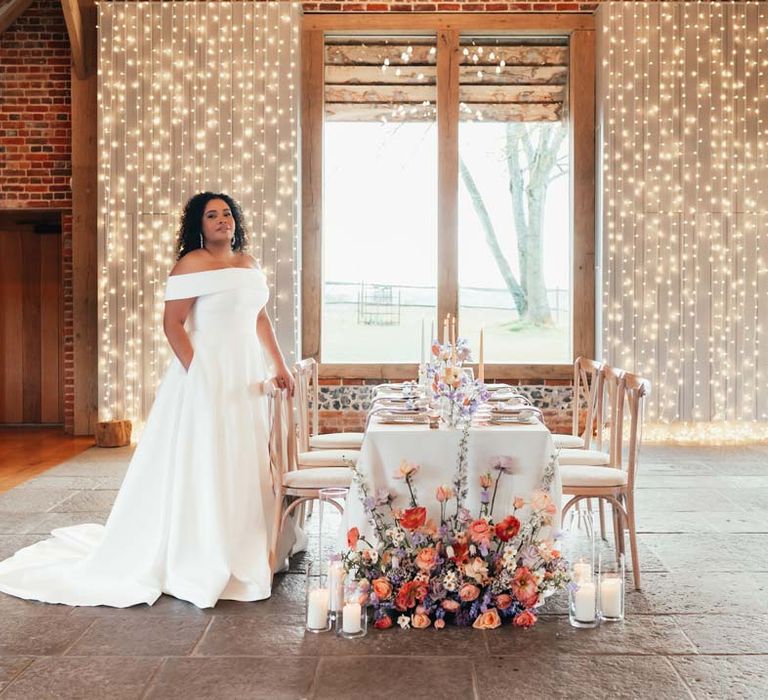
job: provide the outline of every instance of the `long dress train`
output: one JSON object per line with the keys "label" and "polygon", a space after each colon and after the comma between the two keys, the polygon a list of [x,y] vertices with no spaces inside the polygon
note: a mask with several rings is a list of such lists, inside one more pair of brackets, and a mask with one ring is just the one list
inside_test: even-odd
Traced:
{"label": "long dress train", "polygon": [[[163,592],[203,608],[214,606],[218,599],[250,601],[268,598],[272,590],[268,555],[274,500],[269,464],[267,399],[260,394],[261,384],[267,377],[263,353],[256,334],[256,317],[270,296],[264,274],[258,269],[230,268],[169,277],[165,300],[196,297],[187,325],[195,352],[188,373],[175,357],[164,378],[106,525],[85,524],[53,530],[51,538],[22,549],[0,564],[0,591],[23,598],[79,606],[103,605],[121,607],[154,602]],[[292,547],[295,533],[288,527],[277,558],[281,562]]]}

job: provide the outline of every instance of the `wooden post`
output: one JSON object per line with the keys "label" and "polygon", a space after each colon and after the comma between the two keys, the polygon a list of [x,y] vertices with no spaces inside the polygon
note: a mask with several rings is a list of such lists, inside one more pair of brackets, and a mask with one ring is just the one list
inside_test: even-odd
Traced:
{"label": "wooden post", "polygon": [[115,420],[114,421],[98,422],[96,426],[96,446],[107,448],[129,446],[131,441],[132,425],[130,420]]}

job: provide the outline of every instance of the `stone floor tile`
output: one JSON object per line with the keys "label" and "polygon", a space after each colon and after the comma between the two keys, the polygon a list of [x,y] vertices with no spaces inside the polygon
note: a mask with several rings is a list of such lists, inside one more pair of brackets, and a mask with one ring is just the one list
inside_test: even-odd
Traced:
{"label": "stone floor tile", "polygon": [[[703,512],[737,512],[745,510],[739,503],[724,494],[722,489],[693,488],[684,490],[663,488],[646,488],[636,490],[636,509],[647,513],[656,512],[673,512],[680,511]],[[741,494],[740,490],[732,490],[735,495]]]}
{"label": "stone floor tile", "polygon": [[671,572],[719,572],[768,571],[768,533],[734,535],[725,533],[703,533],[701,534],[644,534],[638,538],[653,551]]}
{"label": "stone floor tile", "polygon": [[49,535],[54,529],[87,523],[105,524],[108,516],[108,511],[100,511],[96,512],[90,511],[88,512],[52,512],[43,514],[37,519],[31,520],[29,524],[25,529],[25,533],[40,535],[40,539],[45,535]]}
{"label": "stone floor tile", "polygon": [[[695,646],[698,653],[703,654],[768,654],[768,615],[731,614],[723,615],[683,615],[676,617],[679,626]],[[734,595],[738,595],[738,591],[733,591]]]}
{"label": "stone floor tile", "polygon": [[71,615],[77,609],[70,606],[50,604],[18,598],[14,596],[0,593],[0,622],[7,616],[28,617],[59,617]]}
{"label": "stone floor tile", "polygon": [[38,490],[42,489],[47,490],[53,489],[90,490],[97,488],[104,481],[96,477],[72,476],[50,476],[48,471],[44,475],[28,480],[14,488],[21,490]]}
{"label": "stone floor tile", "polygon": [[39,535],[31,534],[24,534],[22,535],[0,535],[0,561],[10,557],[20,549],[35,543],[44,538]]}
{"label": "stone floor tile", "polygon": [[104,698],[112,700],[140,699],[145,686],[162,661],[158,658],[136,657],[103,657],[95,656],[90,658],[76,657],[50,657],[37,659],[20,674],[8,687],[3,695],[3,699],[25,700],[49,698],[58,700]]}
{"label": "stone floor tile", "polygon": [[3,689],[31,663],[34,659],[31,657],[10,656],[6,657],[0,657],[0,693],[2,693]]}
{"label": "stone floor tile", "polygon": [[768,696],[768,656],[713,656],[703,655],[673,657],[671,661],[696,698],[739,698],[745,700],[762,700]]}
{"label": "stone floor tile", "polygon": [[0,656],[15,655],[55,656],[63,654],[88,629],[91,620],[78,620],[71,617],[56,614],[46,615],[20,615],[10,614],[4,615],[0,627]]}
{"label": "stone floor tile", "polygon": [[744,511],[734,512],[669,512],[664,513],[639,511],[637,515],[637,529],[639,534],[654,533],[680,533],[699,534],[716,532],[727,533],[768,533],[768,518],[764,513]]}
{"label": "stone floor tile", "polygon": [[440,698],[440,700],[466,700],[474,696],[472,663],[466,658],[428,657],[403,657],[323,658],[320,662],[314,696],[317,700],[336,700],[368,698],[409,698],[415,700]]}
{"label": "stone floor tile", "polygon": [[134,620],[147,617],[165,617],[174,616],[181,619],[194,620],[208,620],[211,615],[211,609],[199,609],[191,603],[162,594],[153,605],[140,604],[126,608],[114,608],[106,606],[85,606],[72,609],[72,615],[79,618],[100,618],[114,621],[123,619]]}
{"label": "stone floor tile", "polygon": [[316,675],[318,660],[313,658],[274,658],[262,659],[251,657],[224,657],[220,658],[198,658],[168,659],[154,678],[146,698],[156,700],[187,700],[191,698],[214,698],[218,700],[263,699],[268,700],[288,700],[308,697]]}
{"label": "stone floor tile", "polygon": [[106,617],[99,617],[92,619],[85,617],[73,617],[78,623],[91,624],[86,633],[67,651],[68,655],[77,656],[93,654],[116,656],[182,656],[191,653],[210,622],[207,618],[191,618],[176,616],[136,616],[117,619]]}
{"label": "stone floor tile", "polygon": [[514,697],[573,699],[583,700],[587,698],[635,699],[640,698],[689,699],[690,695],[667,658],[662,656],[602,656],[591,657],[564,655],[554,657],[522,657],[515,659],[496,657],[474,661],[478,691],[477,695],[480,700],[507,700]]}
{"label": "stone floor tile", "polygon": [[31,529],[35,528],[40,521],[47,513],[15,512],[5,512],[0,514],[0,535],[23,534],[29,534]]}
{"label": "stone floor tile", "polygon": [[213,623],[194,654],[202,656],[354,656],[369,655],[374,656],[407,654],[441,656],[465,655],[467,656],[487,654],[484,634],[476,630],[454,628],[440,631],[434,629],[403,631],[398,628],[385,631],[370,630],[366,637],[350,641],[339,637],[332,632],[317,634],[305,631],[303,615],[294,613],[289,615],[267,614],[260,616],[214,616]]}
{"label": "stone floor tile", "polygon": [[490,655],[503,656],[517,655],[594,654],[630,654],[634,655],[685,654],[695,653],[695,647],[686,637],[672,616],[635,615],[617,623],[604,623],[593,629],[577,629],[570,626],[566,616],[543,616],[533,628],[525,631],[506,626],[486,633]]}
{"label": "stone floor tile", "polygon": [[52,510],[54,512],[75,512],[110,511],[118,492],[111,490],[91,490],[89,491],[79,491],[75,493],[69,498],[56,505]]}
{"label": "stone floor tile", "polygon": [[0,494],[0,519],[5,512],[17,512],[36,513],[48,511],[77,492],[69,489],[25,490],[12,489]]}
{"label": "stone floor tile", "polygon": [[628,615],[639,614],[675,614],[710,613],[714,611],[718,613],[742,613],[746,610],[758,614],[768,614],[768,572],[730,573],[728,577],[729,585],[739,594],[735,595],[723,595],[723,579],[718,576],[709,577],[683,572],[674,573],[652,572],[643,572],[642,589],[636,592],[630,584],[626,589],[626,609]]}

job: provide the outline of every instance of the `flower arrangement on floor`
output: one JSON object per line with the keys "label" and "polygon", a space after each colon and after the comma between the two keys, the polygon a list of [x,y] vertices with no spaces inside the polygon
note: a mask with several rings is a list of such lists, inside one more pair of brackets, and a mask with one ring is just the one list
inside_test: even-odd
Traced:
{"label": "flower arrangement on floor", "polygon": [[449,623],[481,629],[494,629],[506,621],[527,629],[534,625],[545,599],[569,582],[568,568],[552,540],[547,538],[557,509],[549,495],[556,457],[552,457],[546,468],[541,486],[527,503],[517,497],[504,518],[497,522],[492,518],[500,480],[512,470],[513,460],[504,457],[496,458],[492,471],[480,476],[481,498],[479,517],[474,517],[464,504],[467,495],[466,430],[460,446],[457,470],[453,483],[440,486],[434,495],[440,507],[440,524],[427,519],[427,508],[419,504],[415,481],[420,466],[402,460],[397,477],[405,481],[410,497],[410,508],[395,509],[391,494],[382,492],[371,495],[362,475],[354,466],[354,475],[365,510],[376,536],[376,542],[370,542],[353,527],[347,535],[349,549],[344,556],[345,568],[367,594],[374,611],[374,628],[385,629],[397,624],[404,628],[442,628]]}

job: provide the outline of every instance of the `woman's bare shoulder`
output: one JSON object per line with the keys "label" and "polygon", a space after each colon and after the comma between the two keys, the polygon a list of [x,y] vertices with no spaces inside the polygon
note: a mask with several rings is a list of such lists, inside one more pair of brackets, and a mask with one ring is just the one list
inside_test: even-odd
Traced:
{"label": "woman's bare shoulder", "polygon": [[210,258],[210,254],[203,249],[197,249],[188,253],[178,260],[170,272],[170,276],[199,272],[211,269]]}
{"label": "woman's bare shoulder", "polygon": [[261,269],[259,262],[253,255],[246,253],[241,253],[244,263],[243,267],[251,267],[257,269]]}

